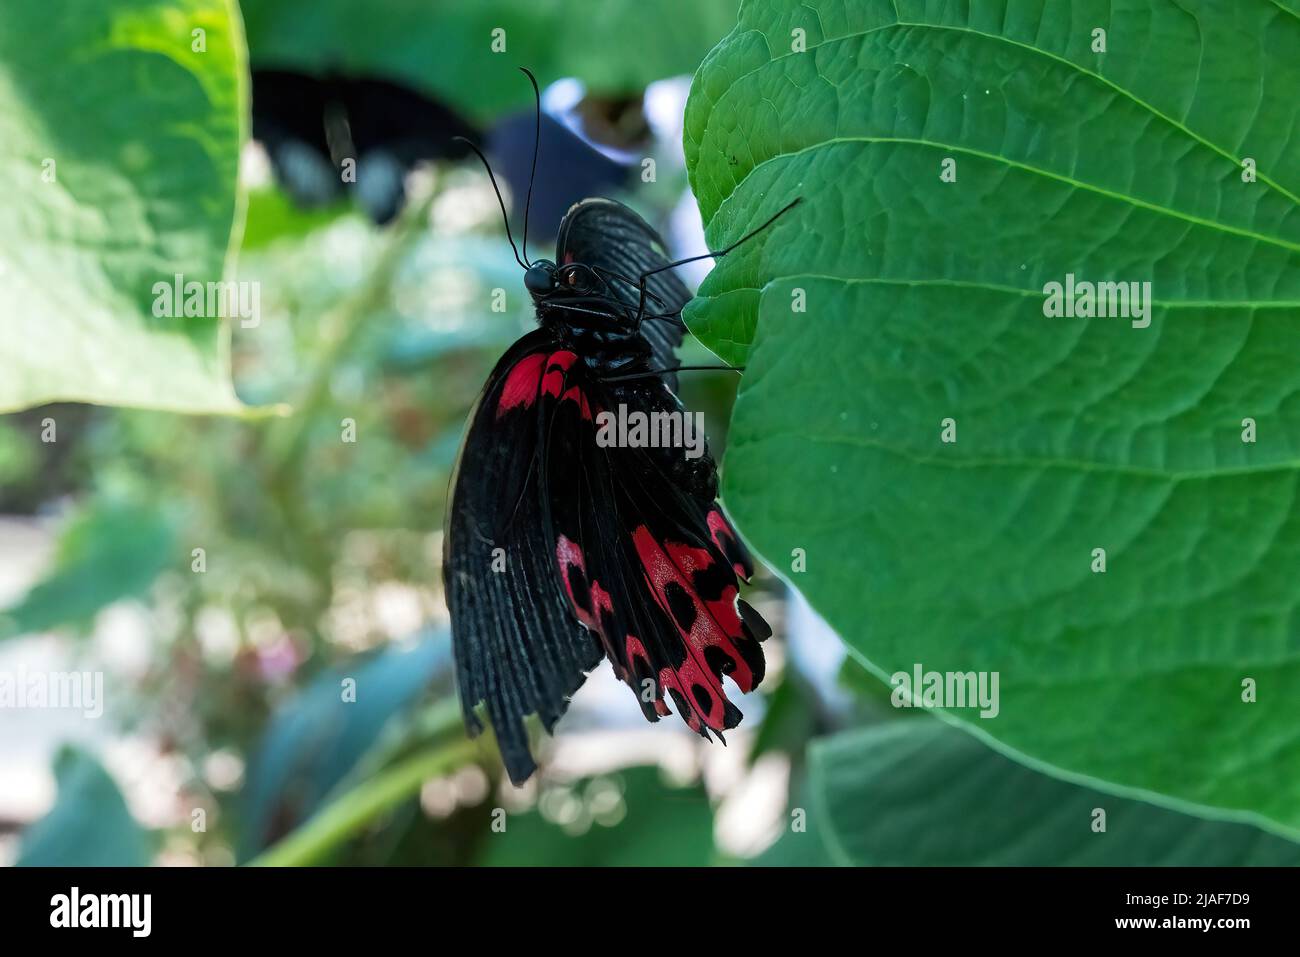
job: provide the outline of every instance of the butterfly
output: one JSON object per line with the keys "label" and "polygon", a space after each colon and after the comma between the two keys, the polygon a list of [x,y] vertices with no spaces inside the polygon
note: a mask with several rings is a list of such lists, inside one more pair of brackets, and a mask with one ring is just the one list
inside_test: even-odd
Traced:
{"label": "butterfly", "polygon": [[[680,312],[691,294],[671,271],[673,263],[656,231],[628,207],[609,199],[588,199],[571,206],[559,228],[555,260],[527,259],[527,204],[522,255],[515,249],[539,324],[513,345],[492,370],[473,410],[455,468],[444,536],[444,587],[451,620],[455,670],[465,723],[471,735],[483,728],[475,708],[485,705],[508,776],[518,786],[536,771],[524,719],[535,714],[550,733],[588,673],[606,657],[651,722],[674,711],[706,740],[736,726],[743,716],[722,687],[726,676],[744,693],[761,683],[766,664],[761,645],[772,629],[737,591],[755,572],[752,559],[717,500],[718,469],[707,448],[692,458],[682,446],[612,445],[599,441],[598,423],[614,410],[685,415],[677,393],[675,354],[685,331]],[[775,221],[776,215],[763,226],[712,256],[725,254]]]}
{"label": "butterfly", "polygon": [[266,150],[277,180],[297,204],[308,209],[333,202],[346,193],[353,194],[364,212],[376,223],[384,226],[398,215],[406,199],[404,181],[408,171],[423,160],[458,159],[469,154],[452,134],[473,135],[473,128],[451,108],[402,85],[379,78],[331,72],[318,77],[286,70],[255,67],[252,71],[252,104],[253,136]]}

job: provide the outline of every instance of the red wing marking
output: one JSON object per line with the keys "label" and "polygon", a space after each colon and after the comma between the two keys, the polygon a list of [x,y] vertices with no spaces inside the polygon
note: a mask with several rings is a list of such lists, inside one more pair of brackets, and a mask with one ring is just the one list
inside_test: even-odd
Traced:
{"label": "red wing marking", "polygon": [[576,385],[565,391],[560,401],[570,400],[579,405],[581,415],[584,420],[591,421],[593,418],[590,406],[586,397]]}
{"label": "red wing marking", "polygon": [[550,396],[575,402],[584,420],[592,420],[592,412],[586,396],[576,385],[562,392],[568,370],[577,358],[575,353],[567,350],[561,350],[548,354],[536,353],[523,358],[510,369],[503,387],[497,409],[497,418],[518,407],[530,408],[540,392]]}
{"label": "red wing marking", "polygon": [[548,358],[545,375],[542,381],[542,392],[555,397],[559,397],[565,381],[565,375],[576,359],[576,354],[570,351],[565,350],[552,353]]}
{"label": "red wing marking", "polygon": [[729,586],[717,600],[707,601],[701,597],[693,582],[694,573],[712,566],[713,558],[707,550],[672,544],[663,549],[645,526],[639,526],[633,534],[633,539],[656,601],[678,629],[688,653],[685,662],[673,671],[665,668],[660,677],[662,683],[678,692],[674,697],[680,707],[684,698],[711,729],[722,730],[735,724],[727,720],[735,710],[726,697],[708,652],[714,648],[731,664],[730,675],[745,692],[753,687],[753,674],[731,640],[744,637],[734,604],[736,591],[734,586]]}
{"label": "red wing marking", "polygon": [[539,353],[526,356],[514,365],[509,372],[498,403],[497,415],[498,419],[511,409],[519,406],[530,407],[536,398],[547,356]]}
{"label": "red wing marking", "polygon": [[[587,628],[599,637],[618,678],[631,684],[629,671],[620,664],[613,643],[613,636],[609,635],[606,622],[613,619],[613,607],[612,596],[596,581],[591,579],[586,570],[585,558],[579,545],[561,534],[557,543],[556,556],[565,590],[578,620]],[[585,584],[590,607],[584,607],[575,592],[572,574],[575,568],[579,571]],[[636,640],[628,636],[629,641]]]}
{"label": "red wing marking", "polygon": [[[586,571],[585,560],[580,546],[561,534],[557,544],[556,555],[565,588],[577,616],[586,627],[599,634],[603,630],[601,620],[602,613],[612,613],[612,597],[595,581],[591,580]],[[590,597],[590,608],[584,608],[575,596],[570,570],[575,567],[581,571]]]}
{"label": "red wing marking", "polygon": [[[644,688],[640,686],[645,679],[653,677],[654,673],[649,656],[640,640],[629,633],[625,643],[626,659],[629,663],[630,677],[636,677],[636,684],[632,687],[639,697],[643,696]],[[656,690],[656,697],[653,703],[655,711],[659,716],[665,716],[671,713],[662,696],[661,685]]]}

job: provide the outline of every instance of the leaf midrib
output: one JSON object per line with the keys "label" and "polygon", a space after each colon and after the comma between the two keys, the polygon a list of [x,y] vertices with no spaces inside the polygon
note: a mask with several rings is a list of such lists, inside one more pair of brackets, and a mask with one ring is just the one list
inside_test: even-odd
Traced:
{"label": "leaf midrib", "polygon": [[1234,478],[1246,475],[1293,472],[1300,473],[1300,459],[1288,460],[1269,465],[1230,466],[1209,470],[1191,470],[1181,471],[1094,461],[1058,458],[985,458],[924,456],[912,450],[856,435],[818,435],[803,431],[782,431],[769,430],[756,439],[734,439],[733,444],[738,447],[781,439],[792,439],[819,444],[844,445],[889,453],[918,465],[933,466],[955,469],[977,468],[1034,469],[1052,469],[1128,476],[1175,484],[1188,481],[1203,481]]}
{"label": "leaf midrib", "polygon": [[741,185],[761,169],[771,163],[792,158],[833,145],[849,143],[914,145],[950,152],[962,153],[1001,164],[1063,183],[1079,190],[1090,192],[1143,209],[1206,228],[1276,246],[1300,254],[1300,243],[1207,219],[1157,204],[1062,174],[978,149],[921,138],[904,137],[842,136],[828,138],[793,151],[776,152],[754,166],[719,205],[715,218],[738,193]]}
{"label": "leaf midrib", "polygon": [[[947,286],[1009,294],[1031,299],[1040,299],[1044,295],[1040,289],[1029,287],[1019,287],[961,279],[938,278],[854,277],[820,273],[799,272],[787,274],[769,281],[762,286],[733,285],[717,294],[699,294],[698,298],[704,300],[720,298],[724,294],[747,291],[762,292],[775,284],[798,280],[811,280],[833,282],[847,285],[866,284],[920,286]],[[1300,300],[1167,300],[1155,298],[1148,300],[1151,306],[1163,309],[1247,309],[1252,310],[1275,309],[1300,309]],[[1095,282],[1106,282],[1112,280],[1100,279]],[[741,345],[750,345],[753,343],[735,343]]]}

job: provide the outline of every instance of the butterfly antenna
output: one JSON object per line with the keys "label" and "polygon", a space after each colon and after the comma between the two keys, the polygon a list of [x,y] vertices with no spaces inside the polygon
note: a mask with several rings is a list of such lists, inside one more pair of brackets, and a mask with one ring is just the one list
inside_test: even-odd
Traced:
{"label": "butterfly antenna", "polygon": [[654,271],[656,272],[675,267],[690,262],[708,258],[720,258],[727,255],[738,247],[756,236],[771,226],[782,216],[798,205],[802,201],[802,197],[797,197],[773,215],[763,223],[729,245],[720,250],[710,251],[700,255],[677,261]]}
{"label": "butterfly antenna", "polygon": [[797,197],[770,217],[763,223],[723,249],[713,251],[671,262],[641,274],[638,284],[640,293],[636,322],[637,328],[646,316],[645,308],[647,291],[646,280],[651,276],[693,262],[711,258],[720,258],[727,255],[738,247],[756,236],[771,226],[781,217],[802,202],[802,197]]}
{"label": "butterfly antenna", "polygon": [[510,229],[509,220],[502,195],[488,160],[478,146],[463,136],[455,136],[452,140],[461,142],[468,146],[478,157],[481,161],[488,174],[497,198],[503,217],[508,238],[517,262],[522,268],[526,269],[530,266],[520,255],[519,250],[514,241]]}
{"label": "butterfly antenna", "polygon": [[529,215],[538,159],[540,143],[540,119],[541,115],[540,96],[540,91],[534,74],[526,68],[520,67],[521,71],[527,76],[534,90],[535,96],[535,137],[531,171],[525,206],[523,234],[523,258],[528,264],[527,249],[527,243]]}

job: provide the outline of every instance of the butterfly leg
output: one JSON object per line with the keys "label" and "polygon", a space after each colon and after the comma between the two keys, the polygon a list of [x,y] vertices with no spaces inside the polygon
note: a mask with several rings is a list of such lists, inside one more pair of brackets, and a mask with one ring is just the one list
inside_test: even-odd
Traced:
{"label": "butterfly leg", "polygon": [[717,365],[679,365],[673,367],[633,374],[609,377],[603,377],[601,381],[608,383],[628,381],[654,377],[681,371],[732,371],[741,374],[744,370],[745,366]]}

